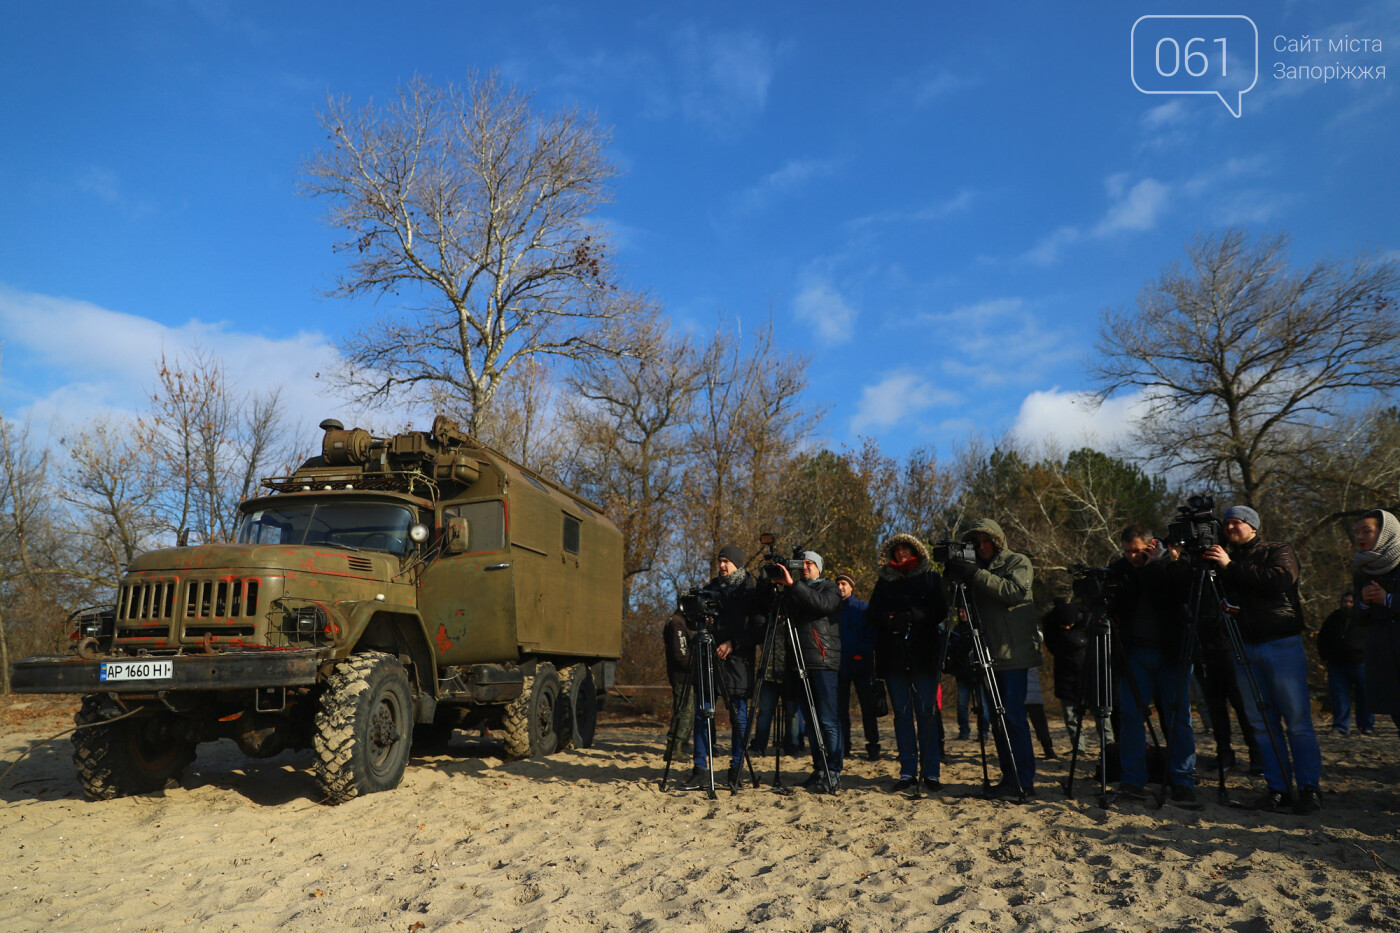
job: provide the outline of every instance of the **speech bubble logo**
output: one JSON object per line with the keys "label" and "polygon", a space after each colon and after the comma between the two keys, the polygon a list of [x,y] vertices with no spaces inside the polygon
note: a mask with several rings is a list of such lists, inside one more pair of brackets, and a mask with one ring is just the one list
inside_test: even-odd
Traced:
{"label": "speech bubble logo", "polygon": [[1258,75],[1258,29],[1251,18],[1241,15],[1144,15],[1133,24],[1130,40],[1130,71],[1134,86],[1144,94],[1200,94],[1217,96],[1234,117],[1241,117],[1243,95],[1254,88]]}

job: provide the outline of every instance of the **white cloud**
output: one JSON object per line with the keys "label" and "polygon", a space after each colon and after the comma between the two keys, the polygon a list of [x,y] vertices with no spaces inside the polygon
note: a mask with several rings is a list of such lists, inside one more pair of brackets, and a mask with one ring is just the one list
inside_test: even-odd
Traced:
{"label": "white cloud", "polygon": [[1038,265],[1046,266],[1051,265],[1059,260],[1062,250],[1078,241],[1082,235],[1076,226],[1062,226],[1044,237],[1024,255],[1024,258]]}
{"label": "white cloud", "polygon": [[1177,98],[1165,103],[1151,108],[1144,113],[1140,121],[1145,130],[1156,131],[1181,124],[1186,119],[1187,111],[1182,98]]}
{"label": "white cloud", "polygon": [[1143,179],[1126,192],[1122,190],[1126,180],[1121,176],[1114,176],[1108,180],[1110,195],[1114,201],[1106,215],[1094,229],[1094,235],[1101,237],[1122,231],[1144,231],[1152,229],[1167,206],[1169,191],[1167,186],[1152,178]]}
{"label": "white cloud", "polygon": [[1077,358],[1080,350],[1072,345],[1065,331],[1046,329],[1043,311],[1028,306],[1021,298],[1011,297],[985,301],[941,313],[920,315],[917,322],[935,330],[940,349],[938,367],[950,379],[992,387],[1040,382],[1047,371]]}
{"label": "white cloud", "polygon": [[852,328],[858,313],[829,281],[817,280],[808,283],[797,295],[793,303],[795,315],[801,321],[814,327],[819,337],[829,344],[843,343],[850,339]]}
{"label": "white cloud", "polygon": [[835,171],[836,163],[828,160],[810,159],[792,159],[780,168],[766,175],[755,184],[741,192],[733,199],[733,213],[743,214],[763,209],[776,199],[800,188],[813,179],[831,175]]}
{"label": "white cloud", "polygon": [[1062,391],[1057,387],[1052,389],[1030,392],[1023,401],[1011,431],[1019,439],[1033,446],[1066,449],[1088,446],[1107,452],[1119,451],[1126,447],[1134,426],[1146,409],[1146,400],[1142,392],[1113,397],[1100,404],[1093,393],[1081,391]]}
{"label": "white cloud", "polygon": [[139,316],[107,309],[86,301],[26,293],[0,286],[0,344],[5,352],[0,362],[0,407],[9,418],[31,416],[39,430],[57,430],[94,419],[132,416],[147,409],[160,355],[172,361],[198,348],[218,357],[233,388],[250,392],[264,392],[281,387],[286,421],[304,431],[330,415],[350,423],[372,419],[402,424],[405,413],[347,405],[333,390],[327,377],[341,365],[339,354],[322,334],[300,331],[278,339],[237,331],[227,322],[208,322],[192,319],[176,327]]}
{"label": "white cloud", "polygon": [[879,382],[862,388],[860,401],[850,423],[850,430],[853,435],[860,435],[872,430],[888,429],[932,406],[956,404],[959,400],[957,394],[934,388],[925,377],[906,370],[900,370],[889,374]]}
{"label": "white cloud", "polygon": [[676,33],[673,42],[676,53],[674,61],[679,70],[675,104],[684,116],[721,133],[732,133],[735,121],[746,121],[764,110],[776,66],[777,52],[770,44],[753,32],[729,32],[707,33],[689,25]]}

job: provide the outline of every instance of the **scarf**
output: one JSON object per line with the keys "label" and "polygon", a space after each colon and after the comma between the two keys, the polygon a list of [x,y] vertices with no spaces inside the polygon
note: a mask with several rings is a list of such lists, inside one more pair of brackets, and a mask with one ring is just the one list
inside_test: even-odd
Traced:
{"label": "scarf", "polygon": [[1356,570],[1374,576],[1385,574],[1400,564],[1400,520],[1385,510],[1373,510],[1362,517],[1378,517],[1382,523],[1373,551],[1358,551],[1353,557],[1353,565]]}
{"label": "scarf", "polygon": [[889,564],[893,569],[906,574],[915,569],[920,563],[920,558],[915,555],[900,561],[890,560]]}

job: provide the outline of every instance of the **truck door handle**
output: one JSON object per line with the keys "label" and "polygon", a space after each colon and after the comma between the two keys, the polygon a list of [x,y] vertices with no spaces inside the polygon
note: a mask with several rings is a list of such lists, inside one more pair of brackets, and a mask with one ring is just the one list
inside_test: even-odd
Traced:
{"label": "truck door handle", "polygon": [[508,569],[511,565],[510,563],[499,563],[497,564],[489,565],[484,568],[487,571],[491,571],[504,569]]}

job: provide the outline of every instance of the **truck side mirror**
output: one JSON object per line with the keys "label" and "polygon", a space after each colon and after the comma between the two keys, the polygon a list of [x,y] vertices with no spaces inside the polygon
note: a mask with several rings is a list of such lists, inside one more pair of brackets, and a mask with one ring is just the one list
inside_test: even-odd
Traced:
{"label": "truck side mirror", "polygon": [[446,553],[453,554],[465,553],[468,549],[469,539],[469,526],[465,518],[456,516],[446,518],[444,533],[444,549]]}

